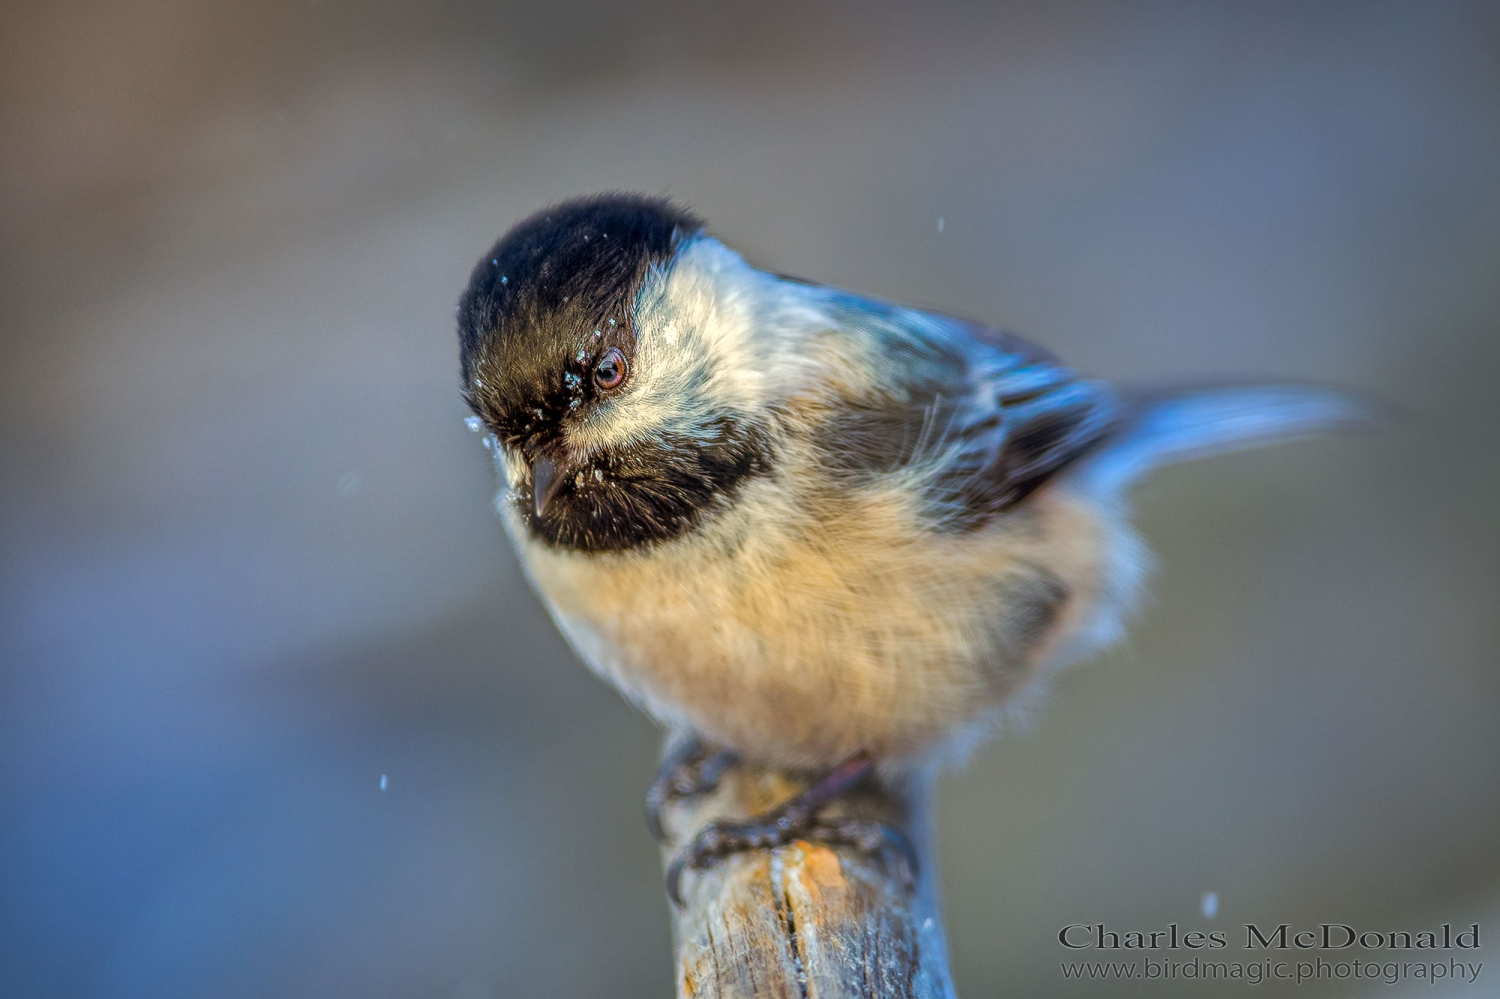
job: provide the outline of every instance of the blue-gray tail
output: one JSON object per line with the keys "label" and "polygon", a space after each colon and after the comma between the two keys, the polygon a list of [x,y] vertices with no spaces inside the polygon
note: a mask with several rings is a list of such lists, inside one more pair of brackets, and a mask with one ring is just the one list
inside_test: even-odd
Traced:
{"label": "blue-gray tail", "polygon": [[1268,385],[1192,390],[1143,396],[1131,404],[1119,433],[1103,448],[1081,464],[1077,472],[1086,488],[1120,489],[1144,473],[1160,465],[1222,452],[1333,432],[1368,428],[1375,423],[1375,412],[1367,402],[1330,390],[1306,387]]}

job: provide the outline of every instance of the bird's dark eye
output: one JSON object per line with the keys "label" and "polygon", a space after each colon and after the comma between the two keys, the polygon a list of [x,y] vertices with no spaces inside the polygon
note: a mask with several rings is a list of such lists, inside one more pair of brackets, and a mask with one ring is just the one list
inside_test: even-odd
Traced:
{"label": "bird's dark eye", "polygon": [[596,364],[593,375],[594,382],[599,389],[607,391],[615,389],[624,383],[628,373],[628,364],[624,355],[620,349],[612,347],[605,351]]}

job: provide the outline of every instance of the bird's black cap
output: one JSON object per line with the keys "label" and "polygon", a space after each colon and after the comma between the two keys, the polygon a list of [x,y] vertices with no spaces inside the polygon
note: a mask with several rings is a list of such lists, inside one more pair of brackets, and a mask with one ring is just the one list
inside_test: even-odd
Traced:
{"label": "bird's black cap", "polygon": [[[702,221],[666,199],[629,194],[610,193],[571,199],[537,212],[512,227],[478,263],[460,300],[458,319],[463,385],[477,412],[502,424],[521,409],[566,407],[569,400],[560,379],[566,371],[583,366],[599,351],[613,345],[634,353],[629,307],[647,269],[668,262],[681,239],[702,231]],[[476,384],[476,373],[483,364],[483,384]],[[581,349],[589,356],[577,362]]]}

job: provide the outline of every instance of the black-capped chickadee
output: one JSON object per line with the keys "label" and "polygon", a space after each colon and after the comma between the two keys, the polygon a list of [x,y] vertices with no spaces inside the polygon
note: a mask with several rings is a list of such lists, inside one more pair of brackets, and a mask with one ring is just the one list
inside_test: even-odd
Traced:
{"label": "black-capped chickadee", "polygon": [[492,441],[503,485],[496,503],[528,576],[582,660],[663,723],[712,745],[772,765],[829,773],[775,823],[707,830],[685,858],[694,867],[729,849],[805,834],[823,803],[877,766],[894,771],[963,746],[1051,666],[1074,659],[1115,638],[1144,571],[1144,549],[1124,518],[1122,487],[1161,462],[1306,434],[1357,418],[1359,408],[1345,397],[1307,388],[1267,387],[1146,395],[1083,379],[1032,343],[971,323],[757,270],[704,230],[701,220],[667,200],[612,194],[567,201],[522,220],[479,261],[458,308],[463,394]]}

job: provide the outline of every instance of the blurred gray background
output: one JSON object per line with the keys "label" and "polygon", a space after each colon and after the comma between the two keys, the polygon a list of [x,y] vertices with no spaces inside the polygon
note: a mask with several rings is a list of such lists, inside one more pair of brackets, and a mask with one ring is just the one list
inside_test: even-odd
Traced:
{"label": "blurred gray background", "polygon": [[[1128,381],[1259,376],[1339,383],[1393,405],[1401,418],[1379,437],[1308,442],[1173,468],[1136,490],[1140,526],[1160,557],[1155,588],[1128,645],[1063,675],[1028,727],[986,746],[941,791],[943,879],[957,985],[965,996],[1209,994],[1189,983],[1133,988],[1064,982],[1057,930],[1074,921],[1128,929],[1340,921],[1387,931],[1483,921],[1486,942],[1500,935],[1500,460],[1500,10],[1482,3],[888,5],[682,2],[551,4],[12,0],[0,12],[0,594],[0,995],[22,997],[666,997],[672,988],[667,906],[639,802],[656,757],[656,731],[574,661],[525,587],[488,505],[494,479],[458,397],[452,306],[474,260],[514,219],[554,199],[607,187],[670,193],[700,210],[722,237],[761,266],[995,322],[1044,342],[1086,373]],[[1469,988],[1262,985],[1261,995],[1500,995],[1500,966]]]}

